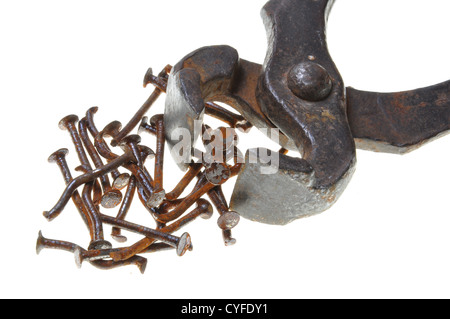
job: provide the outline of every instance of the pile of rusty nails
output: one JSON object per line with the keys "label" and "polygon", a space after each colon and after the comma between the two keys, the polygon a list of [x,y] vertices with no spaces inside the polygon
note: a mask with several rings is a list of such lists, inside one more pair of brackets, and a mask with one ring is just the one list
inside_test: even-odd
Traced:
{"label": "pile of rusty nails", "polygon": [[[200,216],[205,219],[211,218],[215,207],[219,215],[217,223],[222,232],[225,245],[233,245],[236,241],[232,236],[231,231],[239,222],[239,214],[230,210],[221,185],[237,174],[242,164],[242,157],[235,144],[228,141],[237,139],[236,129],[246,133],[253,126],[242,117],[214,103],[208,102],[206,106],[206,114],[220,120],[230,126],[213,129],[203,123],[203,141],[206,149],[218,133],[226,133],[221,151],[224,161],[217,161],[218,152],[212,151],[214,161],[206,161],[206,152],[199,151],[184,175],[172,191],[166,193],[163,187],[163,170],[165,138],[164,131],[164,114],[155,114],[149,121],[146,114],[160,95],[166,91],[168,77],[172,68],[169,64],[156,77],[149,68],[144,78],[144,88],[149,84],[155,85],[154,91],[124,128],[119,121],[113,121],[99,131],[94,122],[94,114],[98,111],[97,107],[91,107],[80,121],[77,115],[66,116],[59,123],[59,128],[68,131],[81,164],[74,169],[82,174],[73,178],[66,159],[69,150],[63,147],[49,156],[48,161],[59,166],[66,184],[66,188],[55,206],[43,214],[48,221],[52,221],[60,214],[71,198],[90,234],[90,243],[87,250],[76,244],[65,241],[45,238],[40,230],[35,250],[39,254],[43,248],[58,249],[74,253],[78,268],[85,261],[99,269],[110,269],[128,265],[136,265],[143,274],[148,260],[138,254],[174,249],[179,257],[184,255],[187,250],[192,250],[191,236],[185,232],[179,237],[172,234]],[[142,204],[153,218],[154,229],[125,220],[136,192]],[[120,244],[128,240],[122,233],[123,230],[143,235],[142,239],[127,247],[115,248],[104,237],[104,223],[112,226],[111,237]],[[149,133],[156,136],[156,152],[141,143],[141,133]],[[145,160],[155,158],[153,178],[145,165]],[[100,212],[100,207],[107,209],[119,207],[115,217]],[[183,198],[179,198],[195,178],[198,178],[191,192]],[[123,151],[121,156],[112,151],[105,138],[111,138],[110,145]],[[138,134],[130,134],[138,126]],[[120,172],[119,168],[124,169],[129,172]],[[196,207],[187,213],[195,203]],[[210,200],[201,198],[206,195]]]}

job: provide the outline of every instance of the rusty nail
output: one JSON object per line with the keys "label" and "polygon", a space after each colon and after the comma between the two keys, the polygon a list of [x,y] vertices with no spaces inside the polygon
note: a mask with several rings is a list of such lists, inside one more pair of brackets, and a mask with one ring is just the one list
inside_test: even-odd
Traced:
{"label": "rusty nail", "polygon": [[[197,207],[187,214],[181,218],[170,224],[158,230],[161,232],[168,233],[172,233],[179,230],[184,226],[191,222],[195,219],[200,216],[205,219],[212,217],[213,210],[212,206],[207,200],[203,199],[199,199],[197,202]],[[122,249],[120,251],[111,253],[110,257],[117,261],[121,260],[125,260],[135,255],[144,251],[151,245],[155,242],[155,239],[146,237],[141,240],[133,245]]]}
{"label": "rusty nail", "polygon": [[[94,139],[99,133],[98,129],[97,129],[93,118],[95,113],[98,111],[98,107],[94,106],[87,110],[85,118],[86,118],[86,125],[89,131]],[[123,176],[121,176],[122,174],[116,169],[115,169],[111,171],[111,175],[114,179],[113,183],[113,187],[120,190],[126,186],[125,182],[127,182],[125,178],[127,174],[125,172]],[[109,147],[107,145],[104,141],[100,141],[101,149],[105,149],[107,153],[110,153]],[[121,183],[116,185],[116,179],[119,179],[117,178],[121,178]],[[98,150],[96,144],[95,146],[98,152]]]}
{"label": "rusty nail", "polygon": [[137,165],[142,168],[143,166],[143,161],[141,156],[141,152],[139,146],[138,146],[141,141],[141,137],[140,136],[136,134],[132,134],[132,135],[125,136],[125,137],[121,139],[119,145],[124,149],[128,148],[132,153],[134,156],[134,160]]}
{"label": "rusty nail", "polygon": [[154,181],[155,188],[155,192],[163,191],[163,177],[164,155],[165,142],[164,121],[164,114],[157,114],[150,119],[150,123],[156,128],[157,134],[156,153],[155,158]]}
{"label": "rusty nail", "polygon": [[130,164],[125,166],[137,179],[139,185],[145,193],[146,204],[144,205],[149,208],[153,208],[158,206],[164,200],[164,196],[160,197],[161,193],[154,193],[153,180],[148,172],[145,168],[143,169],[136,165]]}
{"label": "rusty nail", "polygon": [[122,267],[130,265],[133,265],[137,266],[142,275],[143,274],[144,274],[148,262],[146,258],[139,256],[136,255],[126,260],[121,261],[105,260],[98,260],[90,262],[93,266],[99,269],[106,270],[114,269],[115,268]]}
{"label": "rusty nail", "polygon": [[189,248],[191,244],[191,238],[188,233],[184,233],[179,237],[168,234],[160,230],[156,230],[143,226],[139,225],[123,220],[118,219],[102,214],[101,213],[101,218],[103,222],[146,236],[146,237],[161,241],[175,247],[178,256],[183,256]]}
{"label": "rusty nail", "polygon": [[[44,249],[55,249],[67,251],[75,254],[75,258],[79,253],[77,252],[87,252],[83,248],[73,243],[65,241],[50,239],[43,237],[42,233],[40,230],[39,232],[36,244],[36,253],[38,254]],[[100,269],[110,269],[134,264],[137,266],[141,273],[145,272],[147,261],[145,258],[138,256],[134,256],[127,260],[117,262],[112,260],[103,260],[89,261],[93,266]],[[168,248],[160,245],[152,249],[156,249],[163,250]]]}
{"label": "rusty nail", "polygon": [[176,199],[183,193],[186,188],[191,182],[198,174],[204,165],[201,163],[191,163],[188,170],[181,180],[180,181],[175,187],[172,191],[166,194],[166,199],[170,201],[172,201]]}
{"label": "rusty nail", "polygon": [[[111,249],[97,250],[93,250],[87,251],[81,248],[75,247],[74,252],[75,262],[78,268],[81,268],[83,262],[88,261],[92,264],[98,268],[106,268],[107,265],[110,270],[112,260],[103,260],[109,258],[110,258],[110,254],[114,252],[119,252],[122,248]],[[167,250],[173,250],[173,247],[165,243],[155,243],[150,246],[144,251],[141,253],[152,253],[159,252]],[[134,256],[129,259],[117,262],[116,263],[129,262],[126,264],[133,264],[145,266],[146,262],[145,258],[138,256]],[[141,273],[144,273],[145,268],[141,269],[139,266]],[[135,257],[139,257],[136,261]],[[99,264],[102,267],[98,267]]]}
{"label": "rusty nail", "polygon": [[103,224],[100,218],[99,214],[100,214],[92,200],[91,195],[92,190],[93,186],[93,182],[89,182],[85,184],[82,193],[82,199],[85,206],[89,215],[90,225],[92,228],[92,239],[88,249],[104,249],[111,248],[112,244],[104,239],[103,232]]}
{"label": "rusty nail", "polygon": [[60,129],[68,131],[71,137],[72,141],[74,145],[81,164],[87,167],[91,167],[85,151],[79,134],[76,127],[76,123],[78,122],[78,116],[74,115],[69,115],[60,120],[58,125]]}
{"label": "rusty nail", "polygon": [[[156,86],[154,90],[149,97],[121,131],[117,136],[115,136],[111,142],[111,146],[117,146],[121,140],[133,130],[139,123],[151,107],[156,101],[160,95],[163,91]],[[168,65],[159,73],[158,77],[166,78],[168,73],[170,73],[172,66]],[[149,73],[147,70],[147,74]]]}
{"label": "rusty nail", "polygon": [[63,148],[59,149],[53,153],[48,157],[48,162],[51,163],[56,163],[60,169],[64,179],[65,183],[68,183],[72,178],[72,176],[69,169],[65,158],[69,152],[70,151],[66,148]]}
{"label": "rusty nail", "polygon": [[[136,187],[136,178],[135,176],[131,176],[128,185],[127,190],[124,197],[120,208],[116,217],[116,219],[125,219],[130,207],[135,193]],[[113,226],[111,235],[116,241],[120,242],[124,242],[128,239],[127,238],[121,234],[121,229],[118,227],[114,227]]]}
{"label": "rusty nail", "polygon": [[154,191],[150,196],[148,201],[147,202],[147,206],[151,208],[154,208],[159,206],[164,200],[166,195],[164,190],[162,190],[158,192]]}
{"label": "rusty nail", "polygon": [[230,230],[238,224],[240,220],[240,216],[237,212],[229,210],[226,199],[220,186],[216,186],[216,187],[209,191],[208,194],[209,197],[215,206],[220,216],[217,221],[218,226],[223,230]]}
{"label": "rusty nail", "polygon": [[172,211],[154,216],[158,220],[163,223],[175,220],[179,217],[202,196],[215,186],[215,185],[211,183],[207,180],[206,175],[202,173],[200,178],[193,190],[193,191],[182,200],[179,205],[175,207]]}
{"label": "rusty nail", "polygon": [[124,189],[128,185],[130,178],[130,174],[126,173],[119,173],[119,175],[115,175],[114,178],[112,186],[115,189],[120,190]]}
{"label": "rusty nail", "polygon": [[166,92],[167,86],[167,81],[166,79],[161,77],[161,76],[156,77],[158,76],[153,75],[153,71],[152,68],[149,68],[146,73],[144,77],[143,83],[144,89],[148,84],[152,84],[157,88],[163,92]]}
{"label": "rusty nail", "polygon": [[148,204],[150,200],[150,197],[147,192],[144,188],[140,182],[138,182],[137,185],[137,190],[139,198],[143,206],[150,212],[152,216],[156,213],[156,207],[150,207]]}
{"label": "rusty nail", "polygon": [[[60,170],[63,176],[64,181],[66,185],[72,181],[72,176],[66,160],[66,156],[69,152],[68,149],[64,148],[56,151],[49,156],[48,161],[51,163],[56,163]],[[79,193],[76,190],[71,196],[72,199],[77,209],[85,224],[88,228],[92,238],[92,230],[90,226],[90,221],[83,202]],[[56,213],[46,218],[50,221],[57,217],[61,211]]]}
{"label": "rusty nail", "polygon": [[109,123],[108,123],[99,134],[102,137],[107,136],[113,138],[118,134],[120,133],[122,126],[121,122],[117,121],[113,121]]}
{"label": "rusty nail", "polygon": [[[103,191],[99,181],[97,180],[99,179],[95,179],[94,182],[92,193],[92,200],[98,210],[99,208],[99,206],[98,206],[101,201],[103,195]],[[83,173],[87,173],[90,172],[90,169],[82,165],[76,167],[75,170]]]}
{"label": "rusty nail", "polygon": [[214,162],[218,162],[227,163],[232,157],[236,162],[238,154],[237,146],[238,142],[238,136],[234,128],[228,127],[220,127],[214,130],[209,127],[210,126],[204,124],[202,128],[202,140],[206,150],[204,155],[203,160],[206,166],[208,166]]}
{"label": "rusty nail", "polygon": [[36,253],[39,254],[44,249],[55,249],[67,251],[73,253],[77,247],[80,247],[77,245],[69,242],[45,238],[42,234],[42,231],[39,231],[38,236],[36,243]]}
{"label": "rusty nail", "polygon": [[98,203],[100,203],[102,199],[103,195],[102,187],[101,187],[100,183],[97,178],[94,182],[93,189],[92,197],[93,201],[96,206],[97,210],[99,209]]}
{"label": "rusty nail", "polygon": [[[103,195],[100,202],[104,208],[113,208],[119,205],[122,200],[122,193],[118,190],[112,188],[109,180],[106,174],[105,174],[101,176],[100,175],[100,179],[103,191]],[[85,117],[78,122],[78,126],[80,134],[81,139],[96,168],[100,168],[104,165],[102,160],[95,147],[90,140],[88,135],[87,120]]]}
{"label": "rusty nail", "polygon": [[129,134],[139,123],[143,117],[158,98],[162,92],[159,88],[155,88],[151,95],[147,100],[135,114],[125,127],[115,136],[111,142],[111,146],[117,146],[123,138]]}
{"label": "rusty nail", "polygon": [[[75,262],[78,268],[81,268],[83,262],[87,261],[89,262],[98,261],[110,258],[110,253],[117,252],[121,250],[121,248],[116,248],[96,250],[85,250],[80,247],[75,247],[74,251]],[[167,250],[172,250],[175,248],[165,243],[153,243],[149,248],[141,253],[152,253]]]}
{"label": "rusty nail", "polygon": [[126,153],[106,164],[102,167],[94,170],[90,172],[77,177],[71,180],[67,185],[63,193],[60,198],[56,204],[52,209],[48,211],[44,211],[43,215],[49,220],[51,220],[55,217],[60,214],[73,194],[77,188],[83,184],[90,182],[104,174],[108,173],[112,170],[117,168],[127,163],[133,159],[133,155],[129,152]]}
{"label": "rusty nail", "polygon": [[89,131],[94,138],[100,133],[96,127],[94,120],[94,113],[95,115],[98,111],[98,107],[96,106],[89,108],[86,112],[86,124]]}
{"label": "rusty nail", "polygon": [[206,105],[205,112],[206,114],[222,121],[229,125],[230,127],[238,129],[245,133],[249,132],[252,127],[252,124],[246,120],[243,116],[232,112],[212,102],[207,102]]}
{"label": "rusty nail", "polygon": [[[104,253],[115,249],[95,250],[86,250],[78,246],[73,250],[76,265],[80,269],[84,260],[89,261],[90,264],[99,269],[108,270],[120,267],[131,265],[136,265],[141,273],[142,275],[145,271],[147,263],[147,259],[143,257],[139,256],[133,256],[126,260],[119,261],[107,260],[102,259],[107,257],[105,256],[100,256]],[[90,257],[97,254],[97,257]]]}
{"label": "rusty nail", "polygon": [[231,176],[231,172],[230,168],[226,163],[218,162],[214,162],[205,168],[205,176],[206,178],[211,184],[216,185],[220,185],[226,182]]}
{"label": "rusty nail", "polygon": [[[88,261],[89,262],[98,268],[105,269],[109,269],[114,268],[118,266],[123,266],[131,264],[137,265],[142,274],[144,273],[146,264],[147,262],[146,258],[141,257],[136,255],[126,260],[118,261],[116,262],[112,260],[104,260],[110,258],[110,254],[114,252],[119,252],[121,248],[110,249],[96,250],[90,250],[86,251],[80,247],[76,247],[74,250],[75,263],[78,268],[81,268],[84,261]],[[165,243],[156,243],[152,245],[145,251],[142,253],[152,253],[167,250],[171,250],[175,248]]]}

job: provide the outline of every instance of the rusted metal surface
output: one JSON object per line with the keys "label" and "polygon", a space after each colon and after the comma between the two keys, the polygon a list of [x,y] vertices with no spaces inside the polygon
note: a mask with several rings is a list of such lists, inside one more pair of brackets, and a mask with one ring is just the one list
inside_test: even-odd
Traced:
{"label": "rusted metal surface", "polygon": [[[61,149],[53,153],[48,160],[58,165],[65,181],[66,187],[54,207],[43,214],[50,221],[56,218],[66,207],[71,198],[87,227],[91,239],[87,249],[69,242],[44,238],[40,231],[36,245],[37,254],[45,247],[73,252],[78,268],[85,260],[98,269],[110,269],[135,264],[141,272],[145,271],[147,259],[137,254],[162,251],[172,248],[178,256],[182,256],[193,248],[190,234],[186,232],[178,236],[172,234],[199,217],[206,219],[213,215],[213,206],[206,200],[201,197],[218,184],[222,184],[239,173],[239,165],[222,164],[205,166],[202,162],[189,164],[188,171],[173,190],[166,196],[163,180],[165,139],[164,114],[154,114],[148,123],[147,116],[142,116],[140,108],[130,122],[134,124],[136,117],[142,123],[138,133],[148,132],[156,136],[156,152],[141,143],[140,135],[131,133],[125,135],[120,121],[112,121],[99,131],[94,122],[93,115],[98,112],[98,107],[93,107],[86,112],[86,116],[79,121],[77,115],[70,115],[60,121],[60,127],[68,130],[81,164],[75,169],[82,174],[74,178],[65,159],[69,149]],[[132,223],[126,219],[136,193],[154,223],[154,227]],[[111,237],[120,243],[126,242],[127,238],[122,232],[132,232],[142,236],[142,239],[127,247],[113,248],[112,244],[105,239],[104,227],[111,227]],[[237,225],[239,218],[237,213],[226,212],[220,225],[227,230]],[[163,71],[157,79],[147,72],[145,82],[150,77],[151,81],[162,88],[161,92],[165,92],[167,81]],[[219,114],[224,122],[234,116],[239,119],[233,124],[249,128],[247,122],[238,116],[229,114],[218,108]],[[146,168],[146,162],[155,159],[154,177]],[[119,207],[115,217],[104,214],[101,210],[105,208],[111,209]],[[194,184],[191,193],[184,198],[178,198],[190,185]],[[117,141],[109,147],[106,141],[107,137]],[[224,244],[236,241],[224,236]],[[109,182],[108,174],[114,178],[113,185]],[[198,206],[191,211],[186,213],[194,204]],[[88,154],[95,167],[91,167]],[[168,65],[164,70],[172,70]],[[121,172],[123,168],[130,173]],[[224,216],[224,210],[218,213]],[[197,176],[198,181],[193,183]]]}
{"label": "rusted metal surface", "polygon": [[[281,132],[293,141],[302,158],[296,161],[288,161],[284,155],[279,154],[280,164],[277,173],[268,175],[259,173],[261,165],[257,163],[251,165],[247,160],[242,173],[237,181],[232,200],[232,207],[240,211],[243,216],[260,222],[279,224],[285,224],[300,217],[309,216],[326,210],[333,204],[344,190],[353,173],[356,160],[355,146],[346,117],[345,91],[342,79],[328,52],[325,38],[327,15],[330,9],[329,1],[269,1],[262,11],[263,20],[269,37],[269,47],[256,92],[262,111]],[[293,190],[286,195],[285,189]],[[288,163],[287,168],[282,165]]]}
{"label": "rusted metal surface", "polygon": [[[244,217],[263,222],[287,223],[298,217],[308,216],[328,209],[340,196],[352,175],[356,161],[355,145],[346,116],[345,89],[343,82],[327,50],[325,34],[326,20],[331,5],[328,1],[277,1],[268,1],[262,12],[264,22],[268,31],[269,47],[264,65],[260,65],[239,59],[236,49],[226,46],[216,46],[201,48],[184,57],[174,68],[168,83],[165,115],[166,121],[166,136],[172,136],[180,128],[187,130],[192,138],[189,142],[191,151],[186,153],[183,163],[189,163],[200,131],[193,125],[194,121],[203,121],[206,101],[221,101],[230,105],[252,124],[262,129],[275,128],[281,130],[280,143],[283,147],[301,152],[302,159],[290,162],[290,176],[281,168],[278,173],[265,176],[257,172],[261,166],[243,165],[243,170],[238,179],[231,203],[232,207],[242,213]],[[287,188],[296,193],[291,198],[291,193],[284,195]],[[264,196],[269,189],[275,196]],[[175,145],[181,142],[177,139],[170,142]],[[252,182],[248,184],[248,180],[247,175],[251,177]],[[278,213],[278,218],[269,218]],[[308,167],[308,171],[302,171],[303,167]]]}
{"label": "rusted metal surface", "polygon": [[353,88],[347,88],[347,112],[353,135],[359,148],[381,152],[404,153],[414,150],[425,143],[443,135],[450,130],[450,80],[428,87],[409,91],[392,93],[381,93],[360,91]]}
{"label": "rusted metal surface", "polygon": [[[135,176],[131,176],[128,182],[127,190],[126,191],[121,205],[116,217],[116,219],[121,220],[125,219],[131,206],[134,197],[136,192],[137,185],[137,181]],[[116,226],[112,228],[111,237],[115,239],[116,241],[120,242],[124,242],[128,239],[121,234],[121,229]]]}
{"label": "rusted metal surface", "polygon": [[236,212],[229,209],[226,199],[221,186],[216,186],[208,192],[208,196],[219,213],[219,217],[217,221],[217,225],[222,231],[223,239],[226,246],[230,246],[235,244],[236,240],[232,236],[231,230],[239,223],[240,219],[240,214]]}
{"label": "rusted metal surface", "polygon": [[[68,131],[80,163],[75,170],[82,174],[74,178],[65,159],[69,149],[59,149],[48,158],[59,166],[66,186],[58,201],[44,216],[51,221],[61,214],[71,198],[89,232],[90,242],[87,250],[70,242],[44,238],[40,231],[36,245],[37,254],[46,247],[73,252],[78,267],[86,260],[96,268],[108,269],[135,264],[144,273],[148,260],[139,254],[172,249],[180,256],[193,249],[190,235],[186,232],[179,236],[173,234],[199,217],[210,219],[215,209],[218,213],[217,224],[226,247],[237,243],[231,232],[238,224],[241,216],[262,223],[283,225],[299,218],[323,212],[335,203],[350,181],[356,166],[356,147],[383,152],[406,153],[450,131],[450,81],[425,88],[403,92],[389,93],[366,92],[346,87],[327,49],[326,36],[326,22],[334,0],[271,0],[263,7],[262,14],[268,37],[267,55],[264,63],[260,64],[241,59],[236,49],[226,45],[203,47],[188,54],[173,66],[167,64],[156,77],[150,67],[145,74],[143,84],[155,86],[153,92],[123,128],[120,121],[112,121],[99,131],[93,121],[99,107],[91,107],[80,121],[76,115],[65,116],[59,123],[60,128]],[[279,144],[278,152],[261,147],[247,150],[244,156],[237,146],[239,133],[247,133],[254,126]],[[164,162],[165,142],[179,167],[185,171],[174,188],[168,192],[164,189]],[[155,226],[139,225],[127,220],[132,201],[136,194]],[[116,248],[105,238],[104,226],[112,226],[111,237],[122,244],[127,238],[122,232],[132,232],[144,237],[128,246]],[[166,96],[164,114],[148,115],[150,108],[164,92]],[[141,143],[141,133],[148,133],[156,138],[156,152]],[[229,205],[221,186],[237,176]],[[205,114],[229,125],[212,128],[205,122]],[[119,209],[115,217],[104,214],[102,208]],[[155,159],[154,171],[150,172],[145,165]],[[195,148],[199,136],[205,151]],[[237,113],[222,107],[219,102],[232,107]],[[274,138],[272,130],[278,131],[278,139]]]}
{"label": "rusted metal surface", "polygon": [[[390,94],[365,92],[346,87],[327,49],[326,36],[326,22],[334,1],[323,0],[307,1],[271,0],[263,7],[262,16],[268,35],[268,47],[266,59],[262,65],[240,59],[235,49],[227,46],[204,47],[185,56],[174,68],[175,73],[169,77],[169,84],[166,88],[169,97],[166,101],[167,136],[171,135],[175,128],[183,128],[192,133],[186,160],[195,152],[195,143],[200,133],[192,124],[194,120],[202,121],[206,103],[214,101],[226,103],[232,107],[251,124],[260,129],[280,129],[279,143],[283,151],[277,157],[279,161],[277,173],[262,175],[261,170],[268,167],[259,156],[267,152],[263,147],[248,153],[237,180],[231,200],[230,206],[249,219],[269,224],[286,224],[298,218],[319,213],[331,207],[343,192],[351,179],[356,163],[356,143],[359,148],[402,153],[414,149],[426,142],[442,135],[449,130],[449,82],[427,88]],[[294,159],[284,156],[288,150],[298,151],[302,158]]]}
{"label": "rusted metal surface", "polygon": [[[315,176],[314,188],[330,188],[350,169],[355,159],[355,147],[346,117],[345,90],[342,79],[327,50],[326,37],[326,21],[332,2],[327,0],[313,1],[300,1],[278,0],[268,2],[262,12],[263,19],[269,38],[269,46],[257,92],[262,109],[271,121],[286,135],[293,141],[305,160],[313,167]],[[297,85],[304,96],[298,96],[291,89],[290,83],[293,72],[297,72]],[[306,77],[313,79],[312,93],[305,92],[311,89],[311,85],[305,85],[308,81]],[[320,83],[324,76],[329,83]],[[325,89],[327,94],[320,93]],[[308,100],[309,95],[314,96]]]}
{"label": "rusted metal surface", "polygon": [[[192,158],[194,146],[201,133],[201,127],[195,125],[202,122],[205,112],[205,103],[216,95],[228,90],[232,78],[238,61],[238,56],[236,50],[227,46],[214,46],[200,49],[188,55],[175,65],[169,76],[165,106],[164,122],[167,140],[169,148],[173,153],[175,159],[180,168],[186,170]],[[173,150],[174,146],[181,147],[188,150],[180,154],[177,149]]]}

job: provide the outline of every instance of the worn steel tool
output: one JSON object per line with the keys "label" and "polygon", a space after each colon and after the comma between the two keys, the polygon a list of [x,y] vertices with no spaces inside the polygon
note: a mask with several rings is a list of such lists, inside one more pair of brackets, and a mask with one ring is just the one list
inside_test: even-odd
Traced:
{"label": "worn steel tool", "polygon": [[[426,88],[406,92],[390,93],[365,92],[346,87],[327,49],[326,36],[326,22],[334,0],[271,0],[263,7],[262,14],[268,37],[268,49],[266,59],[262,65],[241,59],[234,48],[227,46],[213,46],[201,48],[187,55],[173,67],[168,79],[164,119],[166,139],[172,154],[182,169],[187,169],[195,150],[195,144],[201,132],[195,121],[203,121],[207,103],[215,101],[226,103],[235,109],[250,123],[264,132],[270,132],[270,128],[280,129],[279,142],[284,149],[299,151],[301,157],[290,157],[280,151],[277,173],[263,174],[261,169],[270,164],[261,157],[268,151],[261,148],[247,153],[235,186],[230,205],[231,209],[252,220],[272,224],[286,224],[298,218],[322,212],[334,204],[347,186],[355,169],[356,159],[356,147],[376,151],[402,153],[412,150],[450,130],[450,81]],[[188,152],[180,152],[181,144]],[[185,132],[189,132],[189,138],[185,139]]]}

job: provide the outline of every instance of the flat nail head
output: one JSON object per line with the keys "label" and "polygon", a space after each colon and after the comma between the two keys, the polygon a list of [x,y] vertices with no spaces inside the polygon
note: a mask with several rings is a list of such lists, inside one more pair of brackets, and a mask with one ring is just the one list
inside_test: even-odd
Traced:
{"label": "flat nail head", "polygon": [[74,257],[77,268],[81,268],[83,260],[82,255],[81,249],[78,247],[77,247],[74,252]]}
{"label": "flat nail head", "polygon": [[123,138],[121,140],[119,144],[119,145],[124,146],[128,144],[128,143],[132,143],[139,144],[141,142],[141,138],[140,135],[135,134],[131,134],[131,135],[126,136]]}
{"label": "flat nail head", "polygon": [[122,173],[114,179],[113,184],[113,188],[120,190],[125,188],[128,184],[130,179],[130,175],[127,173]]}
{"label": "flat nail head", "polygon": [[227,164],[224,163],[214,162],[205,169],[205,171],[206,179],[211,183],[215,185],[220,185],[224,183],[229,179],[231,175],[231,171]]}
{"label": "flat nail head", "polygon": [[49,156],[48,161],[49,163],[53,163],[57,161],[59,159],[57,158],[62,158],[66,156],[69,152],[70,151],[66,148],[62,148],[53,153]]}
{"label": "flat nail head", "polygon": [[147,70],[143,80],[143,84],[144,88],[150,83],[152,78],[154,77],[152,68],[148,68],[148,70]]}
{"label": "flat nail head", "polygon": [[146,116],[145,115],[142,119],[140,124],[138,128],[138,134],[140,134],[145,131],[145,128],[148,124],[148,117]]}
{"label": "flat nail head", "polygon": [[41,231],[39,231],[37,240],[36,245],[36,254],[38,254],[39,256],[39,254],[42,250],[44,248],[43,246],[43,242],[44,238]]}
{"label": "flat nail head", "polygon": [[150,124],[154,126],[156,126],[156,125],[159,121],[163,121],[164,119],[164,115],[162,114],[155,114],[157,115],[153,115],[150,119]]}
{"label": "flat nail head", "polygon": [[189,250],[192,244],[190,235],[188,233],[184,233],[181,235],[176,249],[177,253],[178,256],[182,256],[185,254],[187,250]]}
{"label": "flat nail head", "polygon": [[103,137],[104,136],[108,136],[114,138],[120,131],[122,127],[122,124],[118,121],[113,121],[105,126],[102,132]]}
{"label": "flat nail head", "polygon": [[58,126],[61,130],[65,130],[67,129],[69,124],[75,124],[77,123],[79,119],[77,115],[72,115],[74,114],[70,115],[69,115],[60,120]]}
{"label": "flat nail head", "polygon": [[86,115],[89,114],[93,114],[97,113],[97,112],[99,108],[96,106],[92,106],[94,107],[89,108],[86,113]]}
{"label": "flat nail head", "polygon": [[218,226],[223,230],[229,230],[233,228],[239,223],[240,219],[240,215],[236,212],[232,211],[228,211],[219,217],[217,221]]}
{"label": "flat nail head", "polygon": [[121,202],[123,197],[122,193],[118,190],[111,190],[102,196],[101,201],[100,203],[102,207],[109,209],[111,209],[117,207]]}
{"label": "flat nail head", "polygon": [[210,202],[202,198],[201,198],[197,201],[198,209],[202,209],[202,214],[199,216],[204,219],[208,219],[212,217],[214,211],[213,207]]}
{"label": "flat nail head", "polygon": [[164,200],[166,195],[165,190],[161,190],[161,191],[153,193],[150,197],[146,204],[150,208],[154,208],[160,206],[161,204]]}
{"label": "flat nail head", "polygon": [[141,153],[142,159],[142,160],[149,159],[153,159],[155,156],[155,154],[153,150],[149,147],[143,145],[139,145],[140,150],[142,154]]}

